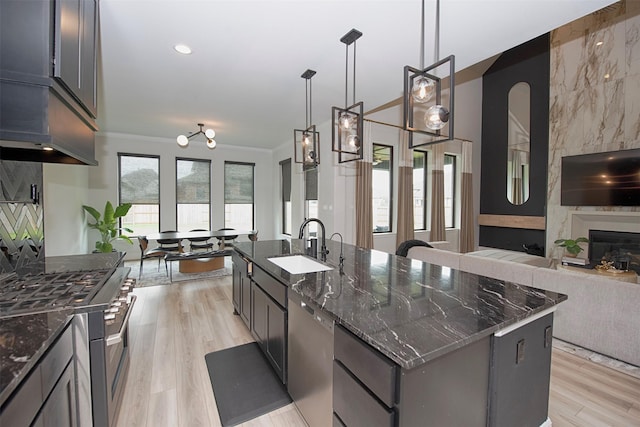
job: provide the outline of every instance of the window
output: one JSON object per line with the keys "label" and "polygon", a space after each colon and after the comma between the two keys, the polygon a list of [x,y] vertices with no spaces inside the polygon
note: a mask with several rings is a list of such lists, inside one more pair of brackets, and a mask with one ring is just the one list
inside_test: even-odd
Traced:
{"label": "window", "polygon": [[373,143],[372,199],[373,205],[373,219],[374,233],[379,232],[390,232],[392,221],[392,191],[393,185],[392,172],[393,158],[392,147]]}
{"label": "window", "polygon": [[159,170],[159,156],[149,156],[122,154],[118,154],[119,180],[119,191],[120,203],[133,203],[127,215],[121,219],[121,226],[133,230],[132,236],[142,236],[159,231],[159,209],[160,199]]}
{"label": "window", "polygon": [[177,212],[177,230],[186,231],[196,229],[210,229],[211,160],[204,160],[176,159],[176,190]]}
{"label": "window", "polygon": [[224,181],[225,209],[225,228],[231,228],[241,230],[254,230],[254,164],[247,163],[225,162]]}
{"label": "window", "polygon": [[445,154],[444,159],[444,198],[445,220],[445,228],[451,228],[455,227],[455,194],[456,182],[455,178],[456,174],[456,157],[453,155],[449,155]]}
{"label": "window", "polygon": [[[318,177],[317,168],[313,168],[305,170],[305,218],[318,218]],[[309,236],[318,236],[318,225],[315,221],[308,224],[308,230]]]}
{"label": "window", "polygon": [[427,202],[426,198],[427,180],[427,152],[413,150],[413,198],[414,230],[426,230],[427,220]]}
{"label": "window", "polygon": [[282,229],[283,234],[291,235],[292,226],[291,211],[291,159],[289,158],[280,162],[281,174],[282,211]]}

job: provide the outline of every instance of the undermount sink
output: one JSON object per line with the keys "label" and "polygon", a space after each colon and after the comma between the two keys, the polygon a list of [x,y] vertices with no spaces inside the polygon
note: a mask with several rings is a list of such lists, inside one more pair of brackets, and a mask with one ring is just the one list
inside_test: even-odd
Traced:
{"label": "undermount sink", "polygon": [[266,258],[271,262],[275,264],[279,267],[285,270],[291,274],[300,274],[324,271],[332,270],[333,268],[314,259],[303,255],[292,255],[288,256]]}

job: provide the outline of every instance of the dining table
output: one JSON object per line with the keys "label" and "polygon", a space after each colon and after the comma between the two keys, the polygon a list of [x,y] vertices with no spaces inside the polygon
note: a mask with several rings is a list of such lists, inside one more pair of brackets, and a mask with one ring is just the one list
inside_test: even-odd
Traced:
{"label": "dining table", "polygon": [[[241,230],[232,229],[228,230],[212,230],[190,231],[167,231],[149,234],[146,236],[148,240],[171,239],[183,240],[196,239],[219,238],[226,238],[245,235],[249,236],[250,240],[257,239],[258,230]],[[204,251],[201,258],[193,258],[199,252],[185,252],[184,255],[191,255],[186,259],[178,259],[179,263],[179,271],[182,273],[199,273],[209,271],[218,270],[224,268],[224,258],[217,256],[212,252],[222,252],[226,247],[225,241],[223,239],[218,251]],[[171,268],[171,283],[173,280],[172,265]]]}
{"label": "dining table", "polygon": [[182,240],[206,238],[217,238],[246,235],[249,236],[257,234],[257,230],[237,230],[213,230],[191,231],[168,231],[149,234],[146,236],[148,240],[169,239],[175,239]]}

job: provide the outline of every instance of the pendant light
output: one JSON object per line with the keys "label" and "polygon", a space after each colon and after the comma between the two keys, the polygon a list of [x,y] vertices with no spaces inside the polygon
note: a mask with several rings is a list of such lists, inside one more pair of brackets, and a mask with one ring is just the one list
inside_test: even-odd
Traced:
{"label": "pendant light", "polygon": [[317,72],[308,68],[301,76],[305,81],[305,129],[294,129],[294,158],[296,163],[301,163],[304,170],[315,168],[320,163],[319,140],[319,135],[314,124],[309,124],[312,120],[312,90],[311,79]]}
{"label": "pendant light", "polygon": [[[436,62],[428,67],[424,67],[425,23],[425,1],[422,0],[420,69],[405,65],[404,71],[403,116],[404,114],[403,126],[405,130],[409,131],[409,147],[412,148],[446,141],[454,139],[454,117],[455,58],[453,55],[439,60],[439,34],[440,0],[436,0],[435,51],[434,56]],[[448,104],[443,102],[444,96],[448,97]]]}
{"label": "pendant light", "polygon": [[[345,104],[344,108],[336,107],[332,107],[332,151],[337,152],[339,164],[357,160],[363,159],[363,102],[355,103],[356,67],[356,42],[363,34],[359,31],[353,28],[339,40],[345,44],[346,51],[345,70]],[[353,44],[353,81],[352,85],[353,91],[352,105],[348,107],[349,46]]]}
{"label": "pendant light", "polygon": [[177,138],[177,142],[179,146],[183,147],[187,147],[189,143],[190,139],[200,134],[205,135],[206,140],[206,144],[209,149],[215,149],[217,144],[214,139],[215,135],[215,131],[210,128],[203,130],[204,124],[198,122],[199,129],[197,132],[191,133],[188,136],[184,135],[179,135]]}

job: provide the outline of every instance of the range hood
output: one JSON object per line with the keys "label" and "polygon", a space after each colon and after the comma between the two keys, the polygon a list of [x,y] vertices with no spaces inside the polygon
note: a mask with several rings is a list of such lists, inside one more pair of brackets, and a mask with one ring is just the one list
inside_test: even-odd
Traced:
{"label": "range hood", "polygon": [[92,165],[99,164],[95,159],[95,133],[98,129],[94,119],[85,111],[63,90],[53,80],[47,80],[47,84],[39,85],[13,81],[0,80],[3,96],[0,107],[0,160]]}

